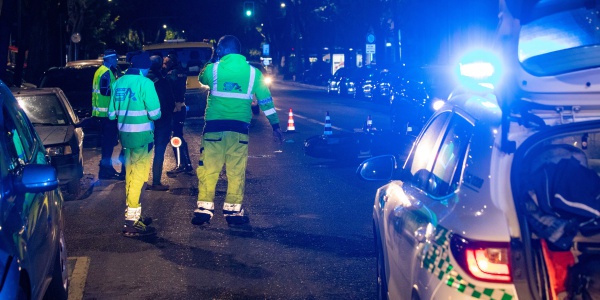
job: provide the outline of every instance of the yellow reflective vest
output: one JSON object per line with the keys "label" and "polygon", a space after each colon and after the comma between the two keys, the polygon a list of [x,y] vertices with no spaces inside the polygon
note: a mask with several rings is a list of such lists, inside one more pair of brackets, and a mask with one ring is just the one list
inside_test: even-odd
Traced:
{"label": "yellow reflective vest", "polygon": [[262,73],[257,69],[249,65],[243,55],[235,54],[228,54],[215,63],[208,64],[199,75],[199,81],[210,88],[205,115],[205,122],[226,120],[239,121],[249,124],[252,118],[251,105],[254,96],[256,96],[259,106],[266,116],[270,123],[274,128],[279,126],[279,121],[269,89],[263,79]]}
{"label": "yellow reflective vest", "polygon": [[[99,117],[108,117],[108,108],[111,96],[110,97],[110,93],[107,95],[102,95],[101,90],[101,79],[103,75],[108,71],[110,75],[110,85],[111,85],[115,82],[116,78],[107,66],[101,65],[95,73],[93,81],[92,102],[92,107],[93,109],[92,116]],[[111,86],[107,86],[107,91],[110,91]]]}

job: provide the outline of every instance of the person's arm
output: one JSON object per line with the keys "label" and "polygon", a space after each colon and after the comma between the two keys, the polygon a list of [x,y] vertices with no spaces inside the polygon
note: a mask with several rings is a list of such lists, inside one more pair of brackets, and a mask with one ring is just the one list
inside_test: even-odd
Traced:
{"label": "person's arm", "polygon": [[161,110],[160,103],[154,84],[150,79],[144,78],[145,79],[143,83],[142,89],[144,102],[146,109],[148,113],[148,118],[151,120],[156,120],[160,119],[161,115]]}
{"label": "person's arm", "polygon": [[107,71],[103,73],[100,79],[100,94],[106,96],[111,96],[111,80],[110,71]]}
{"label": "person's arm", "polygon": [[116,103],[115,98],[115,94],[113,91],[112,93],[108,108],[108,117],[110,120],[114,120],[117,119],[116,111],[117,111]]}
{"label": "person's arm", "polygon": [[258,101],[258,105],[263,112],[267,118],[273,129],[273,139],[282,145],[283,140],[283,136],[282,132],[280,128],[280,122],[275,108],[273,99],[267,85],[263,82],[262,75],[257,71],[256,81],[253,89],[253,93],[256,97]]}

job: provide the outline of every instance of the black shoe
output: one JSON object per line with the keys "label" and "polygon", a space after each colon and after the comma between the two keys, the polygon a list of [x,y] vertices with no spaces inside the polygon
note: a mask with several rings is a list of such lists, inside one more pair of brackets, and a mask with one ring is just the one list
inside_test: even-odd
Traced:
{"label": "black shoe", "polygon": [[125,237],[135,237],[151,235],[156,233],[156,232],[155,228],[148,226],[141,221],[139,220],[136,221],[126,220],[123,228],[122,232]]}
{"label": "black shoe", "polygon": [[243,209],[239,212],[228,211],[224,211],[224,215],[229,226],[236,226],[243,225],[249,223],[249,217],[247,213],[245,213]]}
{"label": "black shoe", "polygon": [[191,221],[192,225],[201,225],[205,223],[209,224],[213,214],[211,211],[203,209],[197,209],[194,211],[194,215]]}
{"label": "black shoe", "polygon": [[143,224],[147,226],[151,224],[152,224],[153,220],[152,217],[149,217],[141,216],[138,221],[143,223]]}
{"label": "black shoe", "polygon": [[98,177],[99,179],[114,180],[122,180],[126,179],[124,173],[120,173],[116,172],[112,167],[110,168],[101,168],[99,172]]}
{"label": "black shoe", "polygon": [[190,172],[194,171],[191,165],[180,165],[180,166],[175,168],[175,169],[168,171],[166,173],[168,177],[174,177],[181,173],[183,173],[187,175],[194,175]]}
{"label": "black shoe", "polygon": [[169,189],[169,185],[158,184],[154,184],[152,185],[148,185],[146,186],[146,190],[159,191],[168,191]]}

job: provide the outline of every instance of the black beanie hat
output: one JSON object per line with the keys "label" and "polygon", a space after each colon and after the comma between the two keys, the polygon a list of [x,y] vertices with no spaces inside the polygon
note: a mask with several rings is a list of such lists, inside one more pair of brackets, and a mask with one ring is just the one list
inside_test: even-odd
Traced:
{"label": "black beanie hat", "polygon": [[131,59],[131,66],[132,68],[143,69],[149,69],[151,66],[151,62],[149,54],[146,52],[141,52],[134,54],[134,55]]}

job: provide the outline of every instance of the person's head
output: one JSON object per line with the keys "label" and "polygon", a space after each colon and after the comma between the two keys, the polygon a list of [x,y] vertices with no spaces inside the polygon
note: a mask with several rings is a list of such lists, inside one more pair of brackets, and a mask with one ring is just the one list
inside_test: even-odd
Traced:
{"label": "person's head", "polygon": [[108,49],[104,51],[103,62],[104,65],[108,67],[115,66],[117,65],[118,56],[116,51],[112,49]]}
{"label": "person's head", "polygon": [[158,74],[161,70],[163,65],[163,58],[159,55],[154,55],[150,56],[150,58],[151,63],[150,70]]}
{"label": "person's head", "polygon": [[146,76],[152,64],[150,57],[148,53],[143,51],[139,51],[141,52],[134,53],[132,57],[131,58],[131,68],[139,69],[142,75]]}
{"label": "person's head", "polygon": [[173,69],[177,68],[178,63],[178,59],[176,54],[174,53],[170,53],[165,57],[163,59],[163,68],[168,71]]}
{"label": "person's head", "polygon": [[218,57],[223,57],[229,54],[240,54],[241,52],[241,44],[239,40],[234,36],[232,35],[225,35],[219,39],[217,46],[216,53]]}

